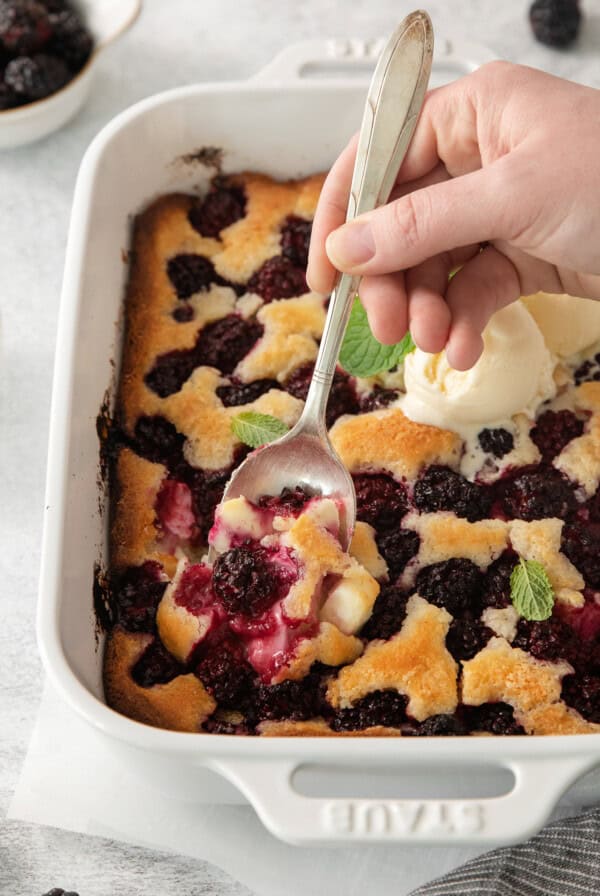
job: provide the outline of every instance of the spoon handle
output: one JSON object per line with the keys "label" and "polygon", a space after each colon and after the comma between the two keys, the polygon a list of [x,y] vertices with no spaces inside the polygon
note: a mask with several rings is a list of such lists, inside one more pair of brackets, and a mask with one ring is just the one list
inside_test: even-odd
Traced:
{"label": "spoon handle", "polygon": [[[362,121],[347,211],[347,221],[386,202],[389,196],[413,134],[429,81],[433,51],[433,29],[428,15],[423,11],[416,11],[407,16],[390,38],[379,60],[370,85]],[[332,293],[320,347],[302,418],[296,428],[315,432],[322,437],[326,436],[325,411],[342,341],[360,278],[347,274],[340,274]]]}

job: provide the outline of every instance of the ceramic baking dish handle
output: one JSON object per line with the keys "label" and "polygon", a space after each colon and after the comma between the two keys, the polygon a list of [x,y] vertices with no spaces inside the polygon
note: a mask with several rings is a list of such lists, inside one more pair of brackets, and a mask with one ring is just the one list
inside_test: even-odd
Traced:
{"label": "ceramic baking dish handle", "polygon": [[[320,39],[297,42],[287,47],[253,77],[253,81],[288,84],[292,82],[314,78],[323,78],[330,80],[339,77],[345,79],[349,76],[364,77],[365,84],[369,82],[375,64],[386,41],[382,38],[369,40],[361,39]],[[490,50],[481,46],[436,38],[435,64],[439,70],[446,70],[448,77],[442,80],[449,80],[474,70],[494,57]]]}
{"label": "ceramic baking dish handle", "polygon": [[400,842],[439,845],[452,843],[499,844],[521,841],[536,833],[547,820],[563,793],[583,774],[598,763],[598,759],[589,757],[533,758],[508,760],[501,765],[513,773],[515,780],[513,789],[503,796],[479,799],[450,799],[446,800],[318,798],[305,796],[294,790],[292,778],[299,767],[298,761],[281,759],[261,760],[218,759],[211,762],[211,768],[222,774],[244,794],[268,829],[277,837],[292,844],[317,845],[356,842]]}

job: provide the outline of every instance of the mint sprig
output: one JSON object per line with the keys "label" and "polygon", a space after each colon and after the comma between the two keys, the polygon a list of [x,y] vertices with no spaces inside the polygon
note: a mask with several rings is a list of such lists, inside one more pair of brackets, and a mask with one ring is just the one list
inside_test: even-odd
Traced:
{"label": "mint sprig", "polygon": [[369,326],[367,315],[360,299],[357,295],[354,301],[339,358],[341,366],[352,376],[367,377],[392,369],[404,360],[405,356],[416,348],[410,333],[406,334],[400,342],[393,345],[383,345],[373,335]]}
{"label": "mint sprig", "polygon": [[521,616],[530,621],[543,621],[551,616],[554,603],[554,593],[548,576],[542,564],[536,561],[519,558],[519,562],[512,571],[510,579],[511,599],[513,604]]}
{"label": "mint sprig", "polygon": [[238,440],[251,447],[256,448],[273,441],[285,434],[289,428],[284,422],[273,416],[251,411],[247,411],[234,416],[231,421],[231,429]]}

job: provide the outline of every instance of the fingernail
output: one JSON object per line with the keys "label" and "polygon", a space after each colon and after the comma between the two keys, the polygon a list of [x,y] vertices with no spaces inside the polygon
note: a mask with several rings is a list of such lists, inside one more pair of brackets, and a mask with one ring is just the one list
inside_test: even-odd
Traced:
{"label": "fingernail", "polygon": [[345,225],[330,234],[326,242],[326,250],[331,262],[339,269],[352,268],[365,263],[375,255],[375,244],[371,228],[368,223],[356,221]]}

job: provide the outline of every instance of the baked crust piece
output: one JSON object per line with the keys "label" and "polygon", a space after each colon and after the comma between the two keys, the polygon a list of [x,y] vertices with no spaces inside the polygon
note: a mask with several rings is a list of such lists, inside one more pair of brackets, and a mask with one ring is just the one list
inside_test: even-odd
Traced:
{"label": "baked crust piece", "polygon": [[504,638],[492,638],[485,647],[471,660],[463,663],[463,677],[462,692],[463,702],[468,705],[480,705],[484,703],[506,702],[514,707],[516,719],[531,733],[535,733],[534,728],[536,723],[544,727],[545,710],[561,701],[561,679],[574,671],[567,662],[553,663],[537,660],[523,650],[512,647]]}
{"label": "baked crust piece", "polygon": [[364,521],[357,521],[349,549],[349,553],[377,580],[383,580],[388,578],[388,569],[386,561],[379,552],[375,537],[375,528]]}
{"label": "baked crust piece", "polygon": [[415,593],[408,602],[406,619],[399,633],[388,641],[373,641],[367,647],[362,657],[340,671],[328,687],[328,699],[335,708],[347,708],[367,694],[377,690],[394,689],[410,698],[406,709],[418,722],[434,715],[454,712],[458,703],[457,682],[457,665],[445,646],[445,638],[452,618],[446,610],[433,606]]}
{"label": "baked crust piece", "polygon": [[156,499],[162,483],[168,472],[163,465],[145,460],[128,448],[123,448],[119,453],[116,466],[118,488],[116,492],[111,529],[112,562],[116,568],[124,568],[130,566],[138,566],[148,560],[156,561],[162,564],[168,574],[173,574],[176,566],[176,557],[162,546],[155,510]]}
{"label": "baked crust piece", "polygon": [[202,724],[216,708],[216,703],[194,674],[179,675],[167,684],[158,684],[148,688],[137,686],[131,676],[131,671],[153,639],[151,635],[127,633],[116,627],[109,636],[106,647],[104,670],[104,687],[107,700],[110,706],[135,720],[152,726],[186,732],[199,732]]}
{"label": "baked crust piece", "polygon": [[258,727],[258,733],[263,736],[270,737],[276,736],[295,737],[324,737],[328,736],[345,737],[401,737],[401,730],[382,726],[373,726],[357,731],[335,731],[322,719],[303,721],[264,721]]}
{"label": "baked crust piece", "polygon": [[403,519],[403,527],[418,532],[421,538],[419,554],[417,559],[420,567],[454,558],[461,557],[469,559],[478,566],[487,567],[505,550],[508,544],[508,525],[502,520],[483,520],[471,523],[450,512],[439,512],[435,513],[410,514]]}
{"label": "baked crust piece", "polygon": [[325,322],[325,309],[322,297],[312,292],[300,297],[272,302],[259,310],[256,316],[264,328],[264,333],[256,345],[238,365],[235,372],[243,382],[264,378],[274,378],[283,383],[296,368],[316,359],[319,339]]}
{"label": "baked crust piece", "polygon": [[[231,429],[232,418],[240,412],[238,407],[224,407],[215,392],[223,382],[223,378],[215,369],[208,367],[198,367],[180,390],[164,399],[154,396],[157,402],[152,402],[151,413],[161,414],[173,423],[178,431],[186,433],[185,457],[192,466],[208,470],[217,470],[231,466],[236,450],[242,445]],[[302,409],[302,402],[285,392],[274,389],[243,406],[244,410],[278,417],[290,427],[298,420]]]}
{"label": "baked crust piece", "polygon": [[591,412],[591,417],[587,424],[585,433],[568,444],[554,461],[554,465],[573,480],[580,483],[588,496],[592,496],[596,491],[600,483],[600,382],[585,382],[576,389],[575,405],[578,409]]}
{"label": "baked crust piece", "polygon": [[528,522],[514,519],[509,525],[510,538],[513,549],[524,559],[536,561],[543,564],[558,601],[575,606],[583,606],[584,597],[581,592],[585,585],[583,576],[561,551],[561,535],[564,522],[556,517]]}
{"label": "baked crust piece", "polygon": [[399,408],[393,408],[352,417],[342,418],[331,429],[331,441],[346,467],[352,472],[385,470],[400,480],[414,480],[425,467],[434,464],[457,468],[463,443],[457,434],[409,420]]}

